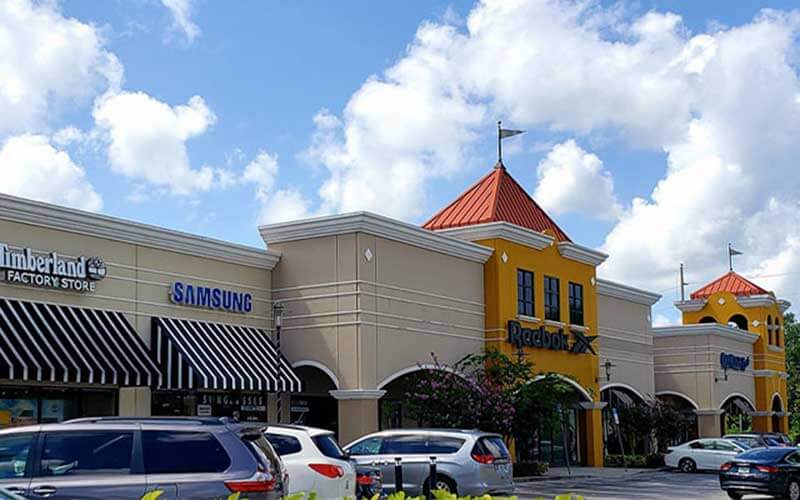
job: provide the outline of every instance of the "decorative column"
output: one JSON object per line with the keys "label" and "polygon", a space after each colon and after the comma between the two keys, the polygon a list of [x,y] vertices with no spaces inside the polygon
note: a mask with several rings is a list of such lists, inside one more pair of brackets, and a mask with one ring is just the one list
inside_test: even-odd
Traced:
{"label": "decorative column", "polygon": [[343,444],[348,443],[361,436],[379,430],[379,399],[385,395],[386,391],[382,390],[354,389],[352,390],[332,390],[328,392],[338,401],[339,442]]}
{"label": "decorative column", "polygon": [[724,411],[719,409],[699,409],[694,411],[697,416],[698,430],[698,437],[703,438],[713,438],[722,436],[721,420],[720,418]]}
{"label": "decorative column", "polygon": [[604,465],[603,446],[603,436],[602,409],[608,404],[605,402],[585,402],[579,404],[582,410],[581,415],[583,422],[584,434],[583,441],[580,445],[584,455],[587,466],[596,467],[601,467]]}

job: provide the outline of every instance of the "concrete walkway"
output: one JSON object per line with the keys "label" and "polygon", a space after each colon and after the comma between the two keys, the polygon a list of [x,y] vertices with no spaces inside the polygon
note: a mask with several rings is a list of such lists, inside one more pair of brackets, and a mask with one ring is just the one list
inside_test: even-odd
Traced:
{"label": "concrete walkway", "polygon": [[576,478],[591,478],[593,477],[605,479],[620,479],[646,472],[653,472],[659,469],[632,468],[628,468],[627,471],[622,467],[595,467],[575,466],[569,470],[565,467],[551,467],[546,474],[539,476],[521,477],[515,478],[515,482],[524,482]]}

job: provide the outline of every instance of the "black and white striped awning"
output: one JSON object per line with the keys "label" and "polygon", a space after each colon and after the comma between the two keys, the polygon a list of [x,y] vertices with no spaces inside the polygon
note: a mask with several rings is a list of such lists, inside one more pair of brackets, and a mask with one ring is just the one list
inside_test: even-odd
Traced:
{"label": "black and white striped awning", "polygon": [[301,391],[301,382],[286,359],[278,353],[266,332],[253,327],[170,318],[153,318],[152,349],[162,372],[162,389],[190,389],[237,390],[267,392],[277,391],[296,392]]}
{"label": "black and white striped awning", "polygon": [[139,386],[154,386],[158,384],[159,370],[149,356],[147,347],[122,313],[102,310],[0,298],[0,378],[4,379],[49,382],[63,382]]}

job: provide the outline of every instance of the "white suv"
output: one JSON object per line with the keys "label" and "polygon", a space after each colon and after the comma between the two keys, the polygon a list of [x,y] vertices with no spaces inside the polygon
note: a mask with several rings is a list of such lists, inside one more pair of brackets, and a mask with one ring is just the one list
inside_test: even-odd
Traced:
{"label": "white suv", "polygon": [[304,492],[315,492],[320,499],[328,499],[355,498],[356,472],[354,465],[340,447],[331,431],[316,428],[292,425],[271,425],[264,432],[265,436],[282,460],[289,476],[289,494]]}

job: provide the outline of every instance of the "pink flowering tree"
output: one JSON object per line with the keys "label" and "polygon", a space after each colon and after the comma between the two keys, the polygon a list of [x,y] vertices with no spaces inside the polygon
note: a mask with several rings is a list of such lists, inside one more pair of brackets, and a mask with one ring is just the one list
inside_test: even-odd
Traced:
{"label": "pink flowering tree", "polygon": [[569,385],[552,375],[545,374],[540,382],[530,383],[537,375],[531,363],[523,359],[513,359],[496,350],[488,350],[483,353],[470,354],[451,366],[443,364],[433,355],[434,369],[419,370],[406,395],[410,414],[421,426],[450,428],[479,429],[500,434],[508,440],[519,433],[531,428],[532,419],[547,420],[557,418],[555,414],[556,403],[573,390]]}

